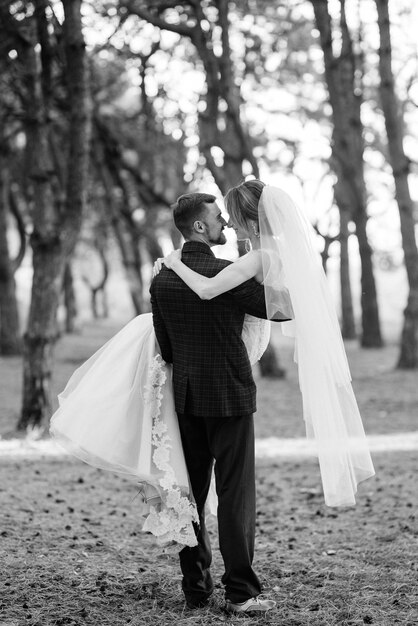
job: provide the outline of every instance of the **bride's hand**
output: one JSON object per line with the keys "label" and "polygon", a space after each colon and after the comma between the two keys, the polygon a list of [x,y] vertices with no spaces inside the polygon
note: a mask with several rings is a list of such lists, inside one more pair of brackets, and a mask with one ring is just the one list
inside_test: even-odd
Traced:
{"label": "bride's hand", "polygon": [[158,258],[154,263],[152,276],[155,277],[161,270],[164,264],[168,269],[172,269],[173,266],[176,261],[181,259],[181,249],[175,250],[166,257]]}
{"label": "bride's hand", "polygon": [[180,249],[172,251],[168,256],[164,257],[163,262],[167,269],[172,269],[176,262],[180,260],[181,260],[181,251]]}
{"label": "bride's hand", "polygon": [[163,262],[164,262],[164,258],[158,258],[154,263],[153,267],[152,276],[154,278],[158,275],[162,268]]}

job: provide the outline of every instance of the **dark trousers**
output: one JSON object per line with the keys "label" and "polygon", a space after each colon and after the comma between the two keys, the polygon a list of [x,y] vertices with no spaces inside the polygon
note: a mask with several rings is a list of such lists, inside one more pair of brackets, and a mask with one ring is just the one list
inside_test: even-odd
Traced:
{"label": "dark trousers", "polygon": [[180,562],[183,575],[182,587],[186,598],[189,602],[197,603],[208,597],[214,591],[210,570],[212,556],[208,533],[205,524],[204,508],[210,484],[213,462],[215,458],[215,474],[218,499],[218,525],[220,549],[226,570],[221,580],[225,586],[225,597],[233,602],[242,602],[261,593],[260,583],[252,567],[254,551],[255,525],[255,475],[253,415],[234,417],[221,417],[217,419],[184,414],[178,416],[186,463],[200,519],[200,527],[195,529],[198,542],[197,547],[185,547],[180,553]]}

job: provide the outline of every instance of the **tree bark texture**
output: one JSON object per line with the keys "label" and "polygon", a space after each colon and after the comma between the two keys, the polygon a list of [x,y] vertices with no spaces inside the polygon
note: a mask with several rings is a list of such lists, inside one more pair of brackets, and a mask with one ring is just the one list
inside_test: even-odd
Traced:
{"label": "tree bark texture", "polygon": [[[142,260],[140,248],[146,234],[134,219],[129,183],[133,180],[138,193],[145,206],[169,206],[168,200],[160,194],[150,185],[146,184],[138,171],[127,164],[124,158],[122,148],[116,136],[98,115],[94,115],[95,141],[95,154],[96,166],[105,191],[105,195],[107,206],[111,219],[112,226],[120,251],[134,310],[137,315],[149,310],[148,298],[145,297],[142,273]],[[113,187],[118,188],[122,195],[122,203],[114,197]]]}
{"label": "tree bark texture", "polygon": [[[63,0],[65,21],[63,28],[65,54],[65,83],[67,88],[69,113],[68,128],[67,176],[64,189],[59,187],[59,177],[55,171],[50,150],[48,112],[50,86],[49,61],[44,59],[51,53],[47,30],[43,27],[47,6],[45,0],[37,0],[36,7],[37,28],[33,29],[31,40],[26,47],[22,65],[27,68],[26,125],[27,139],[27,153],[31,164],[30,171],[34,200],[32,244],[33,252],[33,279],[31,303],[27,330],[24,341],[23,402],[18,428],[42,427],[51,410],[50,385],[54,348],[57,336],[57,309],[61,292],[65,264],[73,250],[81,223],[87,175],[89,130],[89,112],[85,47],[81,26],[81,0]],[[37,43],[41,44],[41,55],[37,51]]]}
{"label": "tree bark texture", "polygon": [[115,215],[112,221],[112,226],[121,254],[132,302],[136,315],[146,312],[149,308],[144,296],[144,287],[142,277],[142,259],[139,251],[140,239],[123,221],[119,215]]}
{"label": "tree bark texture", "polygon": [[351,38],[345,19],[345,0],[340,0],[341,10],[341,26],[342,46],[340,56],[335,56],[332,46],[333,42],[331,20],[328,8],[328,0],[311,0],[314,10],[316,25],[320,33],[320,41],[324,56],[325,76],[329,94],[329,100],[332,110],[333,130],[332,153],[332,165],[339,180],[339,207],[342,200],[349,209],[349,213],[356,226],[356,234],[358,238],[361,263],[361,298],[362,322],[361,345],[365,347],[380,347],[384,344],[381,336],[376,287],[373,270],[372,257],[372,250],[368,240],[366,228],[367,222],[367,197],[364,176],[364,149],[363,128],[360,115],[361,97],[356,86],[356,67]]}
{"label": "tree bark texture", "polygon": [[75,332],[76,328],[77,307],[73,276],[71,261],[67,261],[65,265],[63,281],[63,288],[65,312],[65,333],[71,334]]}
{"label": "tree bark texture", "polygon": [[418,368],[418,252],[415,232],[414,209],[409,187],[408,178],[410,171],[410,164],[403,147],[404,134],[404,126],[402,108],[396,95],[392,64],[391,38],[388,0],[376,0],[380,38],[379,62],[380,82],[379,88],[381,103],[384,115],[388,142],[389,161],[392,167],[395,185],[395,194],[399,210],[402,241],[406,270],[409,286],[409,293],[406,307],[404,311],[404,319],[398,364],[398,368],[409,369]]}
{"label": "tree bark texture", "polygon": [[340,245],[340,282],[341,304],[341,329],[343,338],[348,339],[352,339],[356,338],[356,332],[349,264],[349,252],[348,248],[349,228],[348,228],[351,217],[351,207],[347,201],[344,191],[344,185],[341,178],[337,178],[334,188],[334,198],[339,209],[340,225],[340,233],[338,238]]}
{"label": "tree bark texture", "polygon": [[341,304],[342,324],[342,335],[344,339],[356,339],[356,333],[351,286],[349,261],[348,242],[349,237],[348,222],[348,216],[346,212],[340,211],[340,279]]}
{"label": "tree bark texture", "polygon": [[[106,291],[106,285],[109,275],[109,265],[105,249],[105,242],[97,246],[96,249],[101,261],[103,272],[102,279],[97,284],[93,285],[89,277],[85,275],[82,277],[84,282],[90,291],[90,302],[92,314],[94,319],[99,319],[100,317],[107,318],[108,314]],[[101,295],[102,310],[101,314],[99,308],[99,295]]]}
{"label": "tree bark texture", "polygon": [[47,115],[42,90],[40,63],[35,47],[38,43],[36,23],[33,18],[29,23],[30,33],[21,51],[21,65],[25,72],[24,81],[25,92],[24,96],[27,162],[33,197],[33,231],[30,241],[33,252],[33,276],[31,304],[27,329],[24,338],[23,371],[23,395],[22,410],[17,429],[25,429],[30,426],[40,427],[44,418],[51,410],[50,385],[53,347],[56,337],[56,313],[61,280],[55,276],[56,270],[60,263],[60,242],[52,180],[53,172],[48,150],[48,128]]}
{"label": "tree bark texture", "polygon": [[19,315],[16,294],[16,286],[14,276],[14,265],[10,257],[7,235],[7,217],[9,212],[10,202],[10,184],[7,166],[5,160],[6,155],[1,155],[0,160],[0,355],[17,355],[21,354],[22,348],[22,343],[19,322]]}
{"label": "tree bark texture", "polygon": [[[103,140],[103,136],[100,132],[96,138],[94,154],[95,165],[104,190],[104,197],[108,212],[111,216],[111,225],[120,251],[134,311],[138,315],[147,311],[147,305],[144,298],[144,292],[142,276],[142,262],[139,249],[140,235],[134,222],[129,208],[130,200],[122,175],[114,158],[112,158],[113,151],[109,149],[107,142]],[[110,181],[122,192],[123,205],[121,208],[119,200],[114,197],[113,186]]]}

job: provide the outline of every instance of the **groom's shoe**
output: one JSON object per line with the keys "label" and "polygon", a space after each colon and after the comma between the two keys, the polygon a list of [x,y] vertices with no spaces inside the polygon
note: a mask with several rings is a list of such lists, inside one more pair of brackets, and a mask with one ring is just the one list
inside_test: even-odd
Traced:
{"label": "groom's shoe", "polygon": [[206,595],[193,596],[185,598],[187,607],[192,610],[196,609],[205,608],[209,604],[210,598],[213,592],[213,590]]}
{"label": "groom's shoe", "polygon": [[195,601],[190,601],[186,600],[186,604],[189,609],[193,610],[197,609],[204,608],[209,604],[209,597],[203,599]]}
{"label": "groom's shoe", "polygon": [[265,612],[270,610],[276,606],[276,601],[262,599],[258,596],[239,603],[234,603],[229,600],[226,600],[225,609],[228,613],[242,613]]}

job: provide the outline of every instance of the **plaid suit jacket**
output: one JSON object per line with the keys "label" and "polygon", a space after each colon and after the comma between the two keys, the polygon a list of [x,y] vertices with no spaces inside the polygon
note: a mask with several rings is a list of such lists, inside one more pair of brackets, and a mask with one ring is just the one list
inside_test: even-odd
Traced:
{"label": "plaid suit jacket", "polygon": [[[176,412],[181,414],[188,413],[198,416],[212,417],[237,416],[256,412],[256,389],[246,349],[241,337],[245,312],[261,318],[267,318],[263,287],[252,279],[228,292],[210,300],[201,300],[174,272],[163,267],[151,284],[150,292],[154,327],[164,361],[173,364],[173,383]],[[204,276],[212,277],[231,263],[215,257],[209,246],[202,242],[185,242],[182,253],[182,261],[191,268]]]}

